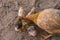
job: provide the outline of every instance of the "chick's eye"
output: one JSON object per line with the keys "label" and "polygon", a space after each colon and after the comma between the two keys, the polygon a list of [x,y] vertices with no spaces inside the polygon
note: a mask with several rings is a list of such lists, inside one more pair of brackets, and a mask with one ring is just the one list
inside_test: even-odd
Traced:
{"label": "chick's eye", "polygon": [[16,26],[18,29],[22,27],[22,22],[18,22],[16,25]]}

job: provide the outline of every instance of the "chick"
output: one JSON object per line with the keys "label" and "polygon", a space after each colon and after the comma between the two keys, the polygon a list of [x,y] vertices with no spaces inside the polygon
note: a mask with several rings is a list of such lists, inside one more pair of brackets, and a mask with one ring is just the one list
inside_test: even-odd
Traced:
{"label": "chick", "polygon": [[[34,10],[32,10],[28,13],[28,15],[25,16],[23,13],[24,13],[24,11],[18,12],[21,13],[21,15],[20,14],[18,15],[19,17],[18,20],[20,19],[21,21],[20,22],[23,20],[25,20],[22,23],[23,26],[22,27],[26,28],[29,34],[33,36],[37,34],[34,34],[34,33],[36,33],[36,30],[34,28],[35,27],[34,25],[29,25],[32,24],[32,23],[29,22],[35,22],[33,24],[36,24],[37,26],[36,27],[38,26],[39,28],[41,28],[42,30],[45,30],[46,32],[50,33],[50,35],[47,36],[46,37],[45,39],[47,39],[48,37],[52,36],[53,34],[60,33],[60,10],[54,9],[53,8],[46,9],[39,12],[37,13],[33,13]],[[24,16],[22,16],[23,14]],[[19,23],[19,21],[17,21]],[[33,30],[31,31],[31,30]],[[34,8],[33,8],[34,9]],[[19,15],[20,15],[20,16]],[[21,18],[22,18],[22,19]],[[24,24],[24,25],[23,24]],[[20,26],[19,27],[20,27]],[[30,30],[30,31],[29,30]],[[33,35],[34,34],[34,35]]]}

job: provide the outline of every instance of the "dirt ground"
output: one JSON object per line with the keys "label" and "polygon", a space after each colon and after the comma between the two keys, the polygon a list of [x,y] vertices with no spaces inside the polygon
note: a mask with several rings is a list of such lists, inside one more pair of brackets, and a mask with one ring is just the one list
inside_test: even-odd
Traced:
{"label": "dirt ground", "polygon": [[[15,25],[14,24],[16,20],[18,11],[20,6],[24,7],[26,11],[27,14],[31,9],[33,6],[36,7],[36,12],[38,12],[44,9],[51,8],[58,8],[60,6],[60,2],[59,4],[60,0],[0,0],[0,40],[43,40],[41,36],[39,35],[36,37],[34,37],[28,36],[27,32],[24,32],[20,33],[15,31],[14,29]],[[53,38],[53,40],[54,40],[54,39]]]}

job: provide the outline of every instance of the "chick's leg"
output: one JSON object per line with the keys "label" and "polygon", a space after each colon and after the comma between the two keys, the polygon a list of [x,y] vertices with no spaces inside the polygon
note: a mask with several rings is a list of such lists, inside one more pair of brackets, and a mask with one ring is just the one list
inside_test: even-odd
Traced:
{"label": "chick's leg", "polygon": [[28,13],[26,17],[34,13],[35,13],[35,7],[33,7],[29,13]]}
{"label": "chick's leg", "polygon": [[20,7],[18,11],[18,16],[25,17],[26,16],[25,9],[22,7]]}

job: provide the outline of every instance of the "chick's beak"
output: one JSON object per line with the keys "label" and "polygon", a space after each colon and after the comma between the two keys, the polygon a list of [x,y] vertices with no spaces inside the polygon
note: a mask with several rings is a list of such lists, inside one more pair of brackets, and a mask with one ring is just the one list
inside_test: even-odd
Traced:
{"label": "chick's beak", "polygon": [[18,28],[15,27],[15,31],[19,31]]}
{"label": "chick's beak", "polygon": [[22,32],[22,29],[19,29],[15,27],[15,31],[20,32]]}

